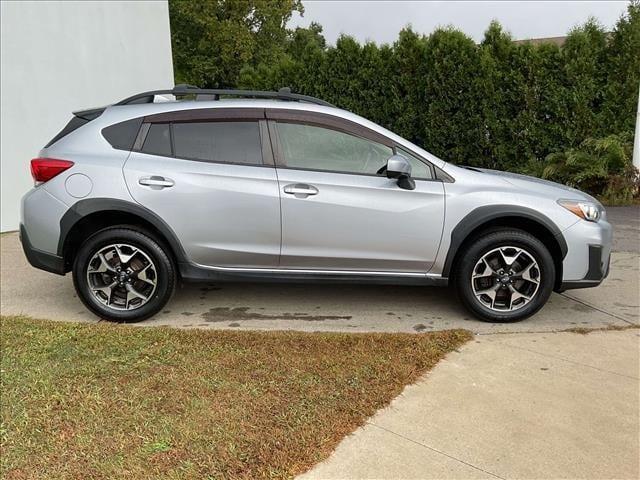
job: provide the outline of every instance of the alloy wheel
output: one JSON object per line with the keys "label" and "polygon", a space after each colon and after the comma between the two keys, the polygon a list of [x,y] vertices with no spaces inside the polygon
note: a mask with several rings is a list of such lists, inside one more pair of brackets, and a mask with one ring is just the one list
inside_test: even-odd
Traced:
{"label": "alloy wheel", "polygon": [[152,298],[157,286],[157,272],[155,264],[147,254],[139,248],[129,244],[118,243],[109,245],[98,250],[89,261],[86,274],[87,282],[90,290],[97,301],[110,308],[117,310],[132,310],[140,308]]}
{"label": "alloy wheel", "polygon": [[478,301],[484,306],[492,310],[501,312],[518,310],[529,304],[537,293],[541,282],[541,272],[537,262],[531,253],[522,248],[513,246],[505,246],[491,250],[480,258],[472,271],[471,282],[473,293]]}

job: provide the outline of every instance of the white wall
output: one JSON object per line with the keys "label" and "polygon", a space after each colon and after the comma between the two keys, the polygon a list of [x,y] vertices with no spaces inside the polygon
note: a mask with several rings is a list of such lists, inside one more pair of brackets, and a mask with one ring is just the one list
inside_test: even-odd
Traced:
{"label": "white wall", "polygon": [[111,104],[137,92],[174,86],[167,1],[92,1],[78,2],[56,1],[2,1],[0,14],[1,76],[0,160],[1,166],[1,232],[18,228],[20,198],[32,185],[28,161],[70,120],[72,111]]}

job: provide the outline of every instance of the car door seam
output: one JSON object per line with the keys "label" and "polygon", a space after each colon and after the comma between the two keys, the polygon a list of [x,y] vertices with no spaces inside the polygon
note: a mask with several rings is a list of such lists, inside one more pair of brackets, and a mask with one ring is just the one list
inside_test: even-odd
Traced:
{"label": "car door seam", "polygon": [[[279,213],[280,225],[280,242],[278,260],[277,264],[279,268],[281,264],[282,252],[283,238],[282,197],[281,187],[278,172],[278,168],[279,160],[276,156],[277,154],[274,148],[273,144],[273,140],[271,134],[270,122],[267,117],[266,121],[267,123],[267,127],[266,129],[269,141],[268,145],[271,151],[272,156],[274,163],[273,167],[275,172],[276,177],[276,181],[278,196]],[[265,118],[266,116],[266,109],[265,111]]]}

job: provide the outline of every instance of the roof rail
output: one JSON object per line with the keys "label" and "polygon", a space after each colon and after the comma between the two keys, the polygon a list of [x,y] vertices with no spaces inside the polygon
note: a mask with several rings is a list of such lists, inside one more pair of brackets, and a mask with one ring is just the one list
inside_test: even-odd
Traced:
{"label": "roof rail", "polygon": [[274,99],[290,101],[298,101],[311,103],[319,105],[333,107],[330,103],[314,97],[293,93],[289,87],[281,88],[278,92],[268,91],[226,89],[202,89],[195,86],[184,84],[180,84],[171,89],[150,91],[137,94],[120,101],[114,105],[123,105],[153,103],[154,95],[162,95],[171,94],[177,97],[181,97],[190,95],[201,96],[206,96],[214,100],[219,100],[220,96],[231,96],[249,98],[255,98]]}

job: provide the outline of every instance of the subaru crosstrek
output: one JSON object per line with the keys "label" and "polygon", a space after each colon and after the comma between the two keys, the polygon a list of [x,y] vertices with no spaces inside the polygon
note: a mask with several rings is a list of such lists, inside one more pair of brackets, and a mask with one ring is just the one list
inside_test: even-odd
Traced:
{"label": "subaru crosstrek", "polygon": [[179,85],[173,89],[141,93],[104,108],[76,112],[67,126],[30,163],[35,186],[22,200],[20,235],[26,256],[33,266],[62,275],[72,271],[76,291],[86,307],[101,318],[117,321],[138,321],[152,316],[166,304],[179,281],[338,281],[398,284],[454,285],[463,304],[482,320],[502,322],[519,320],[538,312],[553,291],[597,286],[608,273],[613,232],[600,202],[573,188],[525,176],[449,164],[380,126],[315,98],[282,91],[205,90]]}

